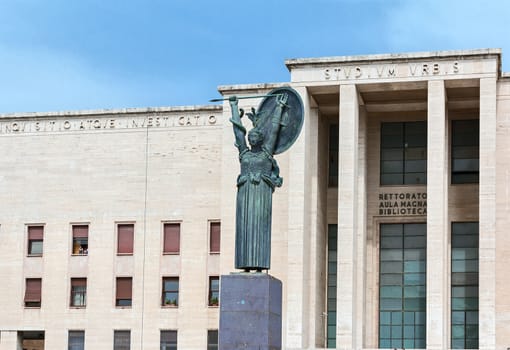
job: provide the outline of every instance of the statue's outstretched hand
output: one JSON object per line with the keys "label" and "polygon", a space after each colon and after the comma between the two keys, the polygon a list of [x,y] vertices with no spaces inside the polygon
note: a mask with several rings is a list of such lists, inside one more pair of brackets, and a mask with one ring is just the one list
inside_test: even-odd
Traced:
{"label": "statue's outstretched hand", "polygon": [[287,106],[287,104],[286,104],[288,100],[288,94],[286,93],[282,93],[284,94],[279,94],[279,96],[277,98],[277,102],[282,106]]}
{"label": "statue's outstretched hand", "polygon": [[231,106],[237,106],[238,104],[238,100],[237,96],[233,95],[235,96],[230,96],[229,99],[228,99]]}

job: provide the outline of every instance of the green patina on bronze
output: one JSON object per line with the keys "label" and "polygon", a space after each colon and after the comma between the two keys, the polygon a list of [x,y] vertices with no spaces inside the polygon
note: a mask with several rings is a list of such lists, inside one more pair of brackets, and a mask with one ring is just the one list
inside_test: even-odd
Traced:
{"label": "green patina on bronze", "polygon": [[287,87],[272,90],[262,101],[257,111],[252,109],[251,113],[245,113],[254,125],[248,134],[249,148],[246,142],[246,130],[240,119],[245,115],[244,110],[238,108],[238,99],[235,95],[229,98],[232,112],[232,123],[237,147],[239,151],[239,156],[241,171],[237,181],[236,226],[236,242],[235,267],[246,271],[255,270],[259,271],[270,268],[271,244],[272,194],[276,187],[281,187],[283,179],[279,175],[279,167],[273,155],[281,153],[288,149],[297,139],[303,123],[303,104],[296,91]]}

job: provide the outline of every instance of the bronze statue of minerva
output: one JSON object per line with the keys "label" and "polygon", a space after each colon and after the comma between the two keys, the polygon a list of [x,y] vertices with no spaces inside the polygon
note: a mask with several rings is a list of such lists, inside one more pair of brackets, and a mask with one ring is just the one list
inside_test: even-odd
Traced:
{"label": "bronze statue of minerva", "polygon": [[279,174],[279,167],[273,155],[280,153],[289,148],[298,136],[303,122],[303,107],[299,95],[291,88],[286,87],[273,90],[267,95],[256,112],[252,107],[252,112],[246,114],[252,122],[253,127],[248,133],[249,148],[245,139],[247,131],[240,119],[245,115],[244,110],[238,108],[238,99],[235,95],[229,98],[232,114],[231,120],[235,137],[235,146],[238,148],[241,172],[237,180],[236,223],[235,269],[242,269],[247,272],[254,270],[259,271],[270,269],[271,243],[272,197],[275,188],[282,186],[282,179]]}

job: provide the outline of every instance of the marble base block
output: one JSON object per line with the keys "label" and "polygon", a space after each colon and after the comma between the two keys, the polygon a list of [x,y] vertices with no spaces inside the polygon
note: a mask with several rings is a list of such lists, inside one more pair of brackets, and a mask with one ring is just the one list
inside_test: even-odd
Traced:
{"label": "marble base block", "polygon": [[265,273],[233,273],[229,275],[221,275],[220,306],[219,350],[280,350],[282,339],[282,285],[281,281]]}

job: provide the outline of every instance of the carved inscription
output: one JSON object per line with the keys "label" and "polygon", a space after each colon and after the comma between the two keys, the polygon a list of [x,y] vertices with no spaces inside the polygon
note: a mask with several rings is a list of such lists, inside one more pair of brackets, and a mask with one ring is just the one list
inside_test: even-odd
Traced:
{"label": "carved inscription", "polygon": [[325,80],[347,80],[367,78],[381,78],[404,77],[413,77],[437,75],[441,75],[456,74],[460,72],[460,66],[458,61],[443,63],[434,62],[426,63],[413,63],[394,65],[396,64],[367,65],[353,66],[331,67],[325,68],[323,72],[323,76]]}
{"label": "carved inscription", "polygon": [[175,116],[156,115],[149,116],[126,118],[127,117],[116,118],[108,117],[104,118],[70,119],[65,119],[61,118],[52,120],[48,119],[42,120],[13,120],[0,122],[0,134],[27,133],[50,132],[80,131],[91,130],[125,129],[142,128],[157,128],[203,126],[211,126],[217,124],[218,118],[213,115],[193,115]]}
{"label": "carved inscription", "polygon": [[380,216],[397,216],[420,215],[427,215],[427,192],[397,192],[395,193],[379,193],[379,202],[378,207]]}

